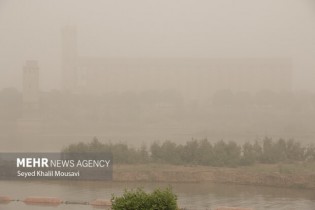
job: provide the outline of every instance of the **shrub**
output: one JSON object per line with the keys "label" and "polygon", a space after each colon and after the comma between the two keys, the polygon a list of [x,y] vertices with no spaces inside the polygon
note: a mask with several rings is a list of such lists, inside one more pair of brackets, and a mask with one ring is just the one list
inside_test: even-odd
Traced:
{"label": "shrub", "polygon": [[124,194],[120,198],[113,195],[111,200],[112,202],[112,209],[115,210],[178,210],[177,203],[177,196],[172,192],[170,188],[164,190],[156,189],[151,193],[147,193],[138,187],[136,190],[125,190]]}

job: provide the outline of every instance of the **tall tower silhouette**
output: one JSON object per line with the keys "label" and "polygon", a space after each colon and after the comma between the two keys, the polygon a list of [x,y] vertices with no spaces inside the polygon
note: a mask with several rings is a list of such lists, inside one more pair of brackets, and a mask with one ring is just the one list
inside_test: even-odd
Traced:
{"label": "tall tower silhouette", "polygon": [[30,61],[26,61],[26,63],[23,68],[23,106],[24,110],[23,111],[24,115],[29,116],[34,116],[39,110],[39,68],[37,62],[32,60],[28,60]]}
{"label": "tall tower silhouette", "polygon": [[37,61],[30,60],[25,63],[23,70],[23,114],[21,118],[17,122],[19,132],[25,133],[36,133],[40,131],[41,123],[40,106],[40,102],[39,79],[39,69]]}
{"label": "tall tower silhouette", "polygon": [[62,82],[62,86],[64,91],[73,92],[76,90],[77,86],[77,56],[78,58],[77,50],[77,30],[75,26],[65,26],[62,30]]}

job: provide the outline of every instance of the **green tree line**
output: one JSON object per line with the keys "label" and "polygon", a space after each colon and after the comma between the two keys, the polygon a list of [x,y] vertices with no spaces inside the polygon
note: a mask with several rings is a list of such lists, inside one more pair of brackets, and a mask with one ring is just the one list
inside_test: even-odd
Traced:
{"label": "green tree line", "polygon": [[251,165],[257,163],[265,163],[269,164],[308,161],[315,161],[315,149],[314,145],[304,145],[292,139],[286,140],[284,139],[274,140],[270,138],[265,138],[261,141],[249,142],[238,144],[233,141],[226,142],[222,140],[212,143],[207,139],[198,140],[194,139],[188,141],[184,144],[177,144],[171,141],[165,141],[161,143],[157,142],[152,143],[149,148],[142,146],[136,149],[123,143],[105,143],[101,142],[95,137],[91,142],[87,143],[82,142],[70,145],[63,149],[63,152],[103,152],[112,153],[113,157],[115,163],[129,164],[148,163],[161,163],[181,165],[194,165],[215,166],[219,167],[224,166],[232,166]]}

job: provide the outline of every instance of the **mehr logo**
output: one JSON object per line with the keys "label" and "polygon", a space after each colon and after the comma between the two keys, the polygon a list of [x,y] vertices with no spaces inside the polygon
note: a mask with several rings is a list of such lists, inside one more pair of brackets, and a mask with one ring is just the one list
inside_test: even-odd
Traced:
{"label": "mehr logo", "polygon": [[40,167],[44,168],[45,167],[49,167],[48,162],[49,162],[48,158],[17,158],[17,167],[24,167],[29,168],[36,167]]}
{"label": "mehr logo", "polygon": [[77,180],[112,180],[112,174],[113,162],[111,153],[0,153],[0,180],[14,180],[29,179],[33,180],[37,179],[41,180],[45,179],[54,180],[58,179]]}

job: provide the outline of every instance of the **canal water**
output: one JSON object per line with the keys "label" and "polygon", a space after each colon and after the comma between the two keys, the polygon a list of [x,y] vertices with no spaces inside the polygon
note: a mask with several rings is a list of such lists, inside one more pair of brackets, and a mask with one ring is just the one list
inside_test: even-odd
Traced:
{"label": "canal water", "polygon": [[[110,199],[113,193],[118,196],[123,194],[124,189],[130,189],[140,187],[148,191],[152,190],[158,187],[162,188],[171,187],[178,197],[179,206],[190,210],[213,210],[220,206],[249,207],[258,210],[315,210],[315,191],[311,190],[275,188],[269,187],[231,185],[207,183],[150,183],[134,182],[130,183],[118,182],[34,182],[12,181],[0,181],[0,196],[5,195],[13,198],[22,200],[29,196],[57,197],[67,201],[90,201],[97,198]],[[0,204],[0,210],[38,210],[42,209],[46,210],[89,210],[94,208],[90,206],[70,205],[61,205],[57,207],[47,206],[28,206],[21,202],[12,202],[8,204]]]}

